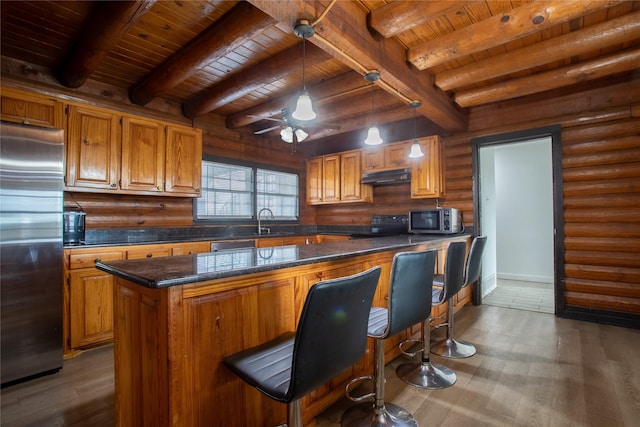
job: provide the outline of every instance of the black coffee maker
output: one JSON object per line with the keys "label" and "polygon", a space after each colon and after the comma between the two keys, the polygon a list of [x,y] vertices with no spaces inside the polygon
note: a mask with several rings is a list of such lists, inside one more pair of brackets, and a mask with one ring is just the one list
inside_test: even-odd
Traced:
{"label": "black coffee maker", "polygon": [[79,245],[84,243],[85,239],[85,212],[78,208],[65,208],[63,215],[63,245]]}

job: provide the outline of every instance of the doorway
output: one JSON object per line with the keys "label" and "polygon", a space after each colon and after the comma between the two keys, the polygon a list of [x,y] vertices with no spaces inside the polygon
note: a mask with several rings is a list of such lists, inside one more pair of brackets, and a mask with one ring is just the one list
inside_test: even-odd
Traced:
{"label": "doorway", "polygon": [[475,291],[476,303],[559,314],[562,306],[559,276],[562,262],[556,254],[562,254],[560,237],[557,232],[562,220],[561,192],[557,189],[561,184],[558,172],[561,168],[560,160],[559,128],[554,127],[482,138],[473,140],[474,198],[476,234],[488,236],[483,258],[481,279]]}

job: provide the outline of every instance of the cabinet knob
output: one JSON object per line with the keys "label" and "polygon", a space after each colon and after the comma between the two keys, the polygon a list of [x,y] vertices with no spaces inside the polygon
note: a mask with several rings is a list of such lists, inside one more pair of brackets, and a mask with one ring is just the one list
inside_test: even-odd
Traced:
{"label": "cabinet knob", "polygon": [[154,255],[152,253],[148,253],[146,256],[148,258],[150,258]]}
{"label": "cabinet knob", "polygon": [[115,183],[111,183],[110,186],[112,188],[116,188],[117,186],[117,184]]}
{"label": "cabinet knob", "polygon": [[96,258],[94,262],[97,263],[97,262],[101,262],[101,258]]}

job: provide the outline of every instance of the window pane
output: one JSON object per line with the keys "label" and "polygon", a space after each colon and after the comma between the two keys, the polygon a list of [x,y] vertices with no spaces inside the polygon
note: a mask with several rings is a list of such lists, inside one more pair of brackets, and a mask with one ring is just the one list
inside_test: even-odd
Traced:
{"label": "window pane", "polygon": [[197,217],[201,219],[222,218],[228,218],[247,219],[253,216],[253,177],[252,168],[203,161],[202,190],[202,195],[197,201]]}
{"label": "window pane", "polygon": [[294,174],[268,170],[258,169],[256,174],[257,192],[256,199],[257,207],[257,211],[263,208],[269,208],[273,213],[277,220],[297,220],[299,212],[298,199],[298,176]]}

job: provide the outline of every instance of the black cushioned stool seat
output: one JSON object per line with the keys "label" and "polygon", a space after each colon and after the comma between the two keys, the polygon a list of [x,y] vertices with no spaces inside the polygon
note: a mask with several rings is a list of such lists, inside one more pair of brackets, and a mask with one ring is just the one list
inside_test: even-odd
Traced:
{"label": "black cushioned stool seat", "polygon": [[448,298],[449,304],[447,312],[448,319],[444,325],[447,329],[446,338],[431,347],[431,352],[446,358],[463,358],[472,356],[476,353],[476,349],[472,344],[454,339],[453,335],[454,315],[454,309],[453,298],[460,290],[479,279],[481,268],[481,258],[486,244],[487,236],[480,236],[475,238],[472,242],[464,271],[464,279],[461,281],[454,281],[453,286],[447,283],[447,278],[443,275],[436,275],[434,278],[434,285],[444,288],[450,287],[451,291],[448,294]]}
{"label": "black cushioned stool seat", "polygon": [[[385,339],[429,318],[431,307],[431,291],[437,252],[434,250],[398,253],[394,257],[391,270],[388,308],[372,307],[369,316],[367,335],[375,340],[374,353],[374,375],[353,379],[347,387],[346,394],[351,400],[359,402],[373,398],[373,403],[369,402],[359,404],[347,409],[342,416],[341,425],[345,427],[358,426],[417,426],[416,420],[408,411],[392,403],[385,403],[384,350]],[[351,385],[358,384],[364,380],[374,380],[375,392],[354,398],[350,394]]]}
{"label": "black cushioned stool seat", "polygon": [[[318,282],[310,288],[295,332],[286,333],[265,343],[229,356],[223,359],[223,363],[243,380],[274,400],[288,404],[287,421],[289,427],[298,427],[302,425],[302,418],[300,401],[302,397],[354,364],[362,357],[366,348],[368,318],[380,274],[380,267],[375,267],[367,271],[346,277]],[[231,419],[228,425],[234,425]]]}

